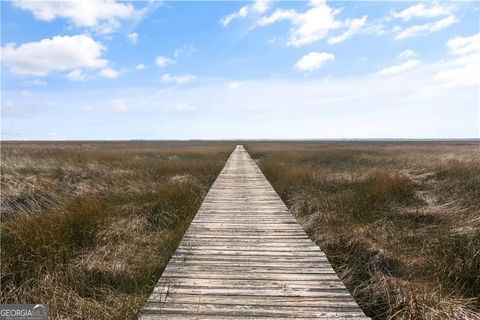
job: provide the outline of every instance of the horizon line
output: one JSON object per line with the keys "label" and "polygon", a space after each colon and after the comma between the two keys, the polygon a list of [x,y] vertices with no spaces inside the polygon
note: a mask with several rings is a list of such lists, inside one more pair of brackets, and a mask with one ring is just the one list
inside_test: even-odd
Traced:
{"label": "horizon line", "polygon": [[240,141],[257,142],[350,142],[354,141],[361,142],[386,142],[391,141],[406,142],[410,141],[415,142],[415,141],[422,142],[435,141],[440,142],[444,141],[475,142],[480,142],[480,137],[470,137],[466,138],[327,138],[316,138],[294,139],[266,139],[262,138],[252,139],[175,139],[46,139],[6,139],[8,140],[0,139],[0,143],[5,142],[197,142],[236,142]]}

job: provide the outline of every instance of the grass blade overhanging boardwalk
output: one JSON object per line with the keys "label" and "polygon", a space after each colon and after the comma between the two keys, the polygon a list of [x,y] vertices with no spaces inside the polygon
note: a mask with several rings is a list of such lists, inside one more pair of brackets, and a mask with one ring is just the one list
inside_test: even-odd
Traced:
{"label": "grass blade overhanging boardwalk", "polygon": [[367,319],[335,273],[323,252],[306,235],[249,155],[242,146],[237,146],[221,173],[213,185],[179,246],[172,257],[162,276],[148,300],[141,315],[140,319],[245,319],[280,318],[311,319],[319,318],[338,319]]}

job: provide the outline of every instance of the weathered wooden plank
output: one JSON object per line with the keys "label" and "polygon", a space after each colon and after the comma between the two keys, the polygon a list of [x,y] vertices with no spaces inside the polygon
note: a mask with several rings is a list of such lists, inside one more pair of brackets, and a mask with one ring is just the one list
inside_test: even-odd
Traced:
{"label": "weathered wooden plank", "polygon": [[168,295],[164,294],[155,294],[150,297],[149,302],[162,303],[169,301],[173,301],[177,303],[191,303],[224,304],[229,305],[233,304],[246,305],[265,305],[274,306],[278,305],[293,306],[339,306],[354,307],[358,305],[348,296],[342,297],[326,297],[321,300],[315,297],[284,297],[272,296],[268,297],[262,296],[241,296],[241,295],[230,298],[220,295],[205,295],[183,294],[172,293]]}
{"label": "weathered wooden plank", "polygon": [[280,290],[277,288],[268,289],[260,288],[250,289],[252,288],[236,288],[220,287],[222,288],[208,287],[205,288],[192,286],[193,287],[177,286],[173,282],[166,286],[162,284],[161,286],[156,286],[153,291],[155,293],[164,293],[168,292],[180,294],[180,293],[197,294],[203,295],[204,294],[212,294],[229,296],[233,297],[241,295],[256,296],[302,297],[315,297],[319,298],[337,296],[346,297],[351,296],[345,288],[323,288],[315,290],[309,290],[297,288],[289,288],[285,287]]}
{"label": "weathered wooden plank", "polygon": [[290,247],[294,248],[301,247],[310,247],[314,245],[313,243],[307,242],[302,239],[294,240],[296,239],[290,239],[287,243],[283,238],[273,239],[266,239],[259,241],[255,239],[245,239],[239,238],[234,242],[227,240],[224,238],[214,238],[216,239],[208,238],[195,238],[197,239],[201,239],[201,242],[196,241],[196,242],[189,244],[193,246],[199,245],[204,246],[212,246],[210,245],[219,246],[239,246],[266,247],[276,247],[274,246],[283,247]]}
{"label": "weathered wooden plank", "polygon": [[314,290],[335,289],[344,289],[344,285],[335,278],[330,276],[326,279],[318,279],[317,281],[307,280],[289,280],[285,279],[274,281],[276,280],[238,279],[201,279],[182,277],[162,277],[163,283],[159,283],[160,287],[165,283],[172,283],[179,287],[198,288],[228,288],[237,289],[237,288],[254,290],[261,287],[263,288],[276,289],[282,290],[286,288],[293,290],[306,290],[310,291]]}
{"label": "weathered wooden plank", "polygon": [[210,268],[217,268],[219,269],[223,267],[254,268],[260,268],[266,272],[272,272],[286,270],[290,272],[294,270],[298,273],[308,273],[308,269],[318,270],[316,272],[323,272],[322,270],[326,269],[333,270],[327,259],[320,262],[304,262],[298,261],[294,263],[290,261],[286,262],[282,262],[274,261],[276,262],[266,261],[261,262],[253,261],[230,261],[226,260],[216,261],[205,261],[196,259],[198,260],[171,260],[172,268],[191,267],[199,267],[204,269],[202,270],[207,270]]}
{"label": "weathered wooden plank", "polygon": [[292,252],[288,251],[278,251],[278,252],[270,250],[250,250],[246,251],[240,250],[210,250],[197,248],[193,247],[194,248],[183,249],[177,250],[177,253],[181,254],[185,253],[191,255],[202,255],[215,256],[219,255],[226,256],[224,255],[245,256],[259,256],[266,257],[264,256],[285,257],[293,257],[295,258],[300,256],[303,257],[317,257],[319,252],[301,251]]}
{"label": "weathered wooden plank", "polygon": [[311,284],[306,281],[312,281],[316,283],[319,281],[336,281],[336,275],[334,271],[323,273],[302,273],[304,274],[289,273],[285,270],[283,273],[277,272],[268,273],[264,272],[249,272],[247,268],[232,271],[228,270],[218,270],[215,268],[208,270],[196,271],[192,271],[188,268],[182,270],[168,271],[162,275],[162,279],[183,279],[222,280],[228,280],[251,281],[256,280],[271,281],[278,280],[287,283],[294,280],[295,284],[300,283],[306,284],[308,286]]}
{"label": "weathered wooden plank", "polygon": [[216,261],[228,262],[233,263],[237,262],[254,263],[266,263],[270,262],[277,263],[289,263],[294,265],[298,262],[317,263],[327,262],[328,260],[324,257],[305,257],[285,256],[281,257],[252,255],[253,256],[238,256],[234,255],[226,256],[219,255],[215,256],[205,255],[199,255],[191,256],[187,253],[182,255],[178,254],[173,255],[171,261],[184,261],[188,262],[199,261],[205,262]]}
{"label": "weathered wooden plank", "polygon": [[264,246],[256,244],[248,245],[242,244],[244,245],[226,245],[228,244],[220,245],[210,244],[212,245],[201,244],[203,245],[192,245],[191,250],[204,251],[248,251],[246,252],[255,251],[263,251],[268,250],[268,252],[289,252],[296,251],[292,253],[301,252],[319,252],[320,248],[309,245],[301,246],[303,245],[295,246],[274,246],[276,245],[268,246]]}
{"label": "weathered wooden plank", "polygon": [[211,188],[189,228],[144,307],[140,319],[316,319],[320,318],[337,319],[367,319],[336,274],[321,249],[309,239],[302,227],[298,224],[256,165],[242,146],[237,146]]}
{"label": "weathered wooden plank", "polygon": [[183,304],[170,302],[165,304],[158,304],[149,302],[146,307],[150,310],[157,310],[165,314],[173,313],[174,314],[179,313],[205,315],[225,315],[250,316],[254,317],[265,316],[274,316],[296,318],[294,317],[305,315],[319,317],[323,317],[327,315],[337,315],[342,316],[346,313],[348,315],[352,313],[359,316],[358,307],[330,306],[311,307],[307,306],[295,307],[278,305],[274,306],[262,305],[236,305],[214,304]]}

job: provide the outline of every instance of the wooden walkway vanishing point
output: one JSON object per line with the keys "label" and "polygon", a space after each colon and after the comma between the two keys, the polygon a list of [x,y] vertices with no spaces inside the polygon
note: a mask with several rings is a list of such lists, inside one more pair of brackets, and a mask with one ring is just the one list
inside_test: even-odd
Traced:
{"label": "wooden walkway vanishing point", "polygon": [[239,145],[230,156],[225,166],[208,193],[197,214],[144,307],[139,319],[341,319],[367,319],[334,271],[323,252],[309,238],[291,214],[245,149]]}

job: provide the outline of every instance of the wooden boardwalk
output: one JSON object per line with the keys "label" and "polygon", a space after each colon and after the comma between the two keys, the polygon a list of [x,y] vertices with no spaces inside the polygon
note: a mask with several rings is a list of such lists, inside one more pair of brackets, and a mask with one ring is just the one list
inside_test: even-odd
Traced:
{"label": "wooden boardwalk", "polygon": [[243,146],[237,146],[207,195],[197,214],[144,307],[140,319],[316,319],[367,319],[335,273],[323,252],[309,238],[290,213]]}

